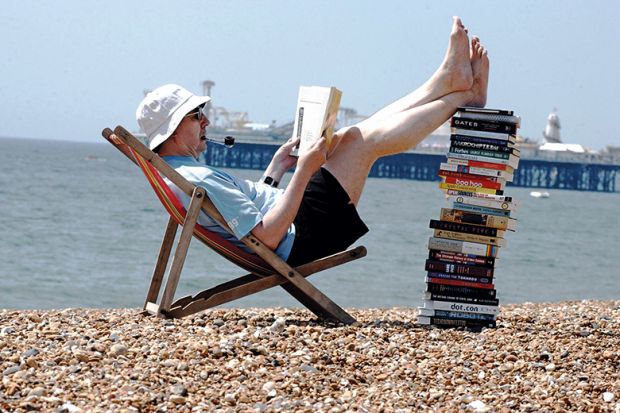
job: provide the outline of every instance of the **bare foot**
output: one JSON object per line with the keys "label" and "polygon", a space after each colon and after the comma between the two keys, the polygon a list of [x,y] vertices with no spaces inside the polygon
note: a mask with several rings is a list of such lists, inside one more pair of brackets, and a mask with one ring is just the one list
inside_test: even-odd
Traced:
{"label": "bare foot", "polygon": [[471,43],[471,65],[473,76],[473,84],[472,88],[473,96],[472,100],[469,102],[469,106],[480,107],[486,106],[489,71],[489,61],[486,49],[482,45],[478,37],[474,36],[473,35]]}
{"label": "bare foot", "polygon": [[444,88],[446,93],[470,89],[473,83],[472,68],[470,60],[469,42],[467,31],[460,18],[455,16],[453,19],[453,25],[449,40],[449,44],[443,62],[435,73],[432,79]]}

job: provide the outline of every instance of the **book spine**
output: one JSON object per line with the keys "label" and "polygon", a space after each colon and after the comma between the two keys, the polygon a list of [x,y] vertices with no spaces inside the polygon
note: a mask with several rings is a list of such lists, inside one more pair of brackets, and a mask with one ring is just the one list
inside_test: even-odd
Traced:
{"label": "book spine", "polygon": [[463,192],[476,192],[485,194],[496,195],[503,195],[503,190],[487,188],[476,186],[461,185],[457,184],[443,182],[439,184],[439,188],[446,190],[453,190]]}
{"label": "book spine", "polygon": [[492,314],[475,313],[458,311],[442,310],[435,310],[435,315],[433,316],[440,317],[460,319],[476,320],[491,321],[495,320],[495,316]]}
{"label": "book spine", "polygon": [[475,136],[471,136],[466,134],[451,134],[450,139],[452,142],[456,142],[478,144],[485,144],[492,145],[504,148],[515,148],[516,144],[515,140],[511,138],[509,139],[496,139],[492,138]]}
{"label": "book spine", "polygon": [[449,302],[464,303],[476,305],[493,306],[497,307],[499,304],[499,299],[484,298],[480,298],[461,296],[445,294],[426,292],[424,295],[426,300],[431,300],[435,302]]}
{"label": "book spine", "polygon": [[462,164],[470,166],[484,167],[485,168],[503,170],[512,173],[516,167],[510,164],[508,160],[499,159],[467,154],[450,152],[448,155],[448,162]]}
{"label": "book spine", "polygon": [[479,120],[470,119],[454,116],[453,115],[451,122],[451,126],[456,128],[472,130],[477,130],[489,132],[500,133],[515,134],[517,130],[517,124],[513,123],[497,121]]}
{"label": "book spine", "polygon": [[492,278],[495,269],[486,267],[481,267],[473,265],[461,265],[463,264],[445,262],[430,260],[426,260],[425,268],[427,271],[470,276]]}
{"label": "book spine", "polygon": [[497,216],[486,214],[471,213],[469,212],[459,210],[442,208],[440,214],[440,220],[466,224],[486,226],[486,227],[495,228],[501,230],[512,229],[512,227],[510,218]]}
{"label": "book spine", "polygon": [[426,276],[425,282],[432,284],[437,284],[448,285],[452,286],[473,288],[482,289],[494,289],[495,287],[493,283],[489,283],[473,282],[440,278],[436,277],[430,277]]}
{"label": "book spine", "polygon": [[447,281],[453,281],[473,283],[477,283],[487,285],[493,285],[492,278],[486,277],[482,277],[469,275],[451,274],[441,272],[437,272],[429,271],[427,274],[428,279],[439,279]]}
{"label": "book spine", "polygon": [[496,305],[489,306],[472,304],[463,303],[451,301],[429,300],[424,300],[424,308],[432,309],[436,310],[453,311],[463,312],[468,313],[472,313],[496,315],[499,314],[499,307]]}
{"label": "book spine", "polygon": [[477,206],[468,204],[453,202],[453,209],[462,210],[462,211],[478,213],[506,217],[510,217],[511,211],[509,210],[503,210],[492,208]]}
{"label": "book spine", "polygon": [[496,299],[496,289],[484,289],[450,285],[427,283],[427,292],[434,294],[441,294],[472,299]]}
{"label": "book spine", "polygon": [[428,245],[429,249],[468,254],[490,257],[496,257],[499,250],[496,246],[486,244],[467,242],[456,240],[442,238],[430,237]]}
{"label": "book spine", "polygon": [[442,327],[454,327],[477,328],[496,328],[496,321],[470,320],[463,319],[445,318],[433,316],[433,317],[418,316],[417,320],[419,324],[430,325],[430,324]]}
{"label": "book spine", "polygon": [[477,175],[487,177],[501,178],[510,183],[513,179],[513,175],[509,174],[504,171],[497,170],[484,168],[481,168],[464,165],[453,164],[445,162],[440,164],[440,172],[443,171],[457,173]]}
{"label": "book spine", "polygon": [[499,247],[503,247],[505,244],[505,240],[501,238],[495,237],[477,235],[453,231],[449,231],[440,229],[434,229],[434,237],[451,239],[456,240],[493,245]]}
{"label": "book spine", "polygon": [[482,175],[477,175],[469,172],[463,171],[459,171],[459,168],[469,168],[464,166],[456,165],[450,165],[442,163],[441,165],[446,165],[448,168],[445,169],[440,167],[438,174],[440,177],[466,179],[471,179],[478,180],[484,183],[489,183],[493,182],[503,184],[506,180],[498,176],[497,172],[501,171],[493,171],[493,174],[484,176]]}
{"label": "book spine", "polygon": [[[500,178],[495,178],[491,179],[481,178],[466,175],[462,176],[449,176],[444,173],[439,172],[441,173],[438,175],[444,177],[444,183],[454,185],[464,186],[468,186],[476,188],[484,188],[498,190],[503,190],[504,184],[503,180]],[[501,179],[498,183],[497,179]]]}
{"label": "book spine", "polygon": [[498,145],[486,143],[477,143],[456,139],[451,138],[451,146],[456,147],[475,150],[489,151],[501,153],[512,154],[514,153],[513,148],[503,145]]}
{"label": "book spine", "polygon": [[463,265],[471,265],[494,268],[495,263],[495,258],[491,257],[477,256],[478,255],[458,253],[438,250],[429,250],[429,254],[428,258],[435,261],[455,263]]}
{"label": "book spine", "polygon": [[467,106],[457,107],[457,112],[458,112],[482,115],[495,115],[510,116],[514,116],[514,112],[511,110],[502,109],[486,108],[475,107]]}
{"label": "book spine", "polygon": [[517,156],[510,153],[498,151],[484,150],[451,146],[449,149],[449,154],[463,154],[464,154],[491,158],[493,163],[497,160],[508,161],[516,162]]}
{"label": "book spine", "polygon": [[449,231],[460,232],[470,234],[478,235],[488,237],[499,237],[501,233],[498,231],[502,231],[495,228],[482,226],[449,221],[434,220],[430,220],[429,228],[438,229]]}
{"label": "book spine", "polygon": [[451,134],[461,135],[473,137],[477,137],[516,142],[516,134],[500,133],[490,132],[484,131],[463,129],[459,128],[451,127]]}
{"label": "book spine", "polygon": [[492,208],[507,210],[514,210],[515,208],[514,204],[512,204],[512,197],[499,196],[495,197],[488,196],[483,199],[476,199],[468,198],[461,196],[453,196],[448,199],[453,202],[466,203],[471,205],[482,206]]}

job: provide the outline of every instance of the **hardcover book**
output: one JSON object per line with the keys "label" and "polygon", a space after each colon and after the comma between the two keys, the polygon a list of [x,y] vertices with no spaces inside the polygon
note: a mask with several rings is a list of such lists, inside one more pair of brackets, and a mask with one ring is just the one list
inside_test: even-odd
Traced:
{"label": "hardcover book", "polygon": [[439,293],[425,292],[423,296],[424,300],[431,300],[436,302],[441,301],[453,302],[460,303],[465,303],[481,305],[490,306],[499,306],[499,300],[495,298],[482,298],[453,295]]}
{"label": "hardcover book", "polygon": [[301,86],[299,90],[296,113],[294,123],[293,136],[300,138],[299,148],[291,154],[297,156],[306,152],[312,143],[322,136],[326,138],[328,148],[331,146],[336,118],[339,108],[342,92],[334,87],[306,86]]}

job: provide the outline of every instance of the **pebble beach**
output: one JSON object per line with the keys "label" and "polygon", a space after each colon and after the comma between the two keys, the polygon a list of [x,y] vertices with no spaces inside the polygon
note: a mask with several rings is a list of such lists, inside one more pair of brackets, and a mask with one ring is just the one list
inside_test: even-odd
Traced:
{"label": "pebble beach", "polygon": [[497,328],[478,332],[416,325],[417,309],[407,308],[349,310],[360,323],[344,327],[318,322],[310,312],[300,309],[214,309],[180,321],[141,316],[137,309],[75,309],[34,311],[0,310],[0,411],[109,412],[237,412],[289,411],[310,412],[457,412],[620,412],[620,301],[578,301],[554,303],[530,303],[502,306]]}

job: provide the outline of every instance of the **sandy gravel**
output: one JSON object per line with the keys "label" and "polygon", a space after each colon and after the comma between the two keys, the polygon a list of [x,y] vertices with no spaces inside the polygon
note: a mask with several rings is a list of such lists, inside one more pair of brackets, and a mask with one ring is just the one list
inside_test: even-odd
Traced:
{"label": "sandy gravel", "polygon": [[137,310],[70,309],[59,311],[0,311],[0,411],[46,411],[59,412],[102,411],[136,412],[151,411],[323,411],[327,412],[458,411],[531,411],[620,412],[620,301],[547,303],[503,306],[497,328],[479,332],[416,326],[416,309],[388,309],[350,310],[361,324],[353,327],[336,327],[317,323],[309,312],[296,309],[215,309],[185,320],[166,320],[140,316]]}

